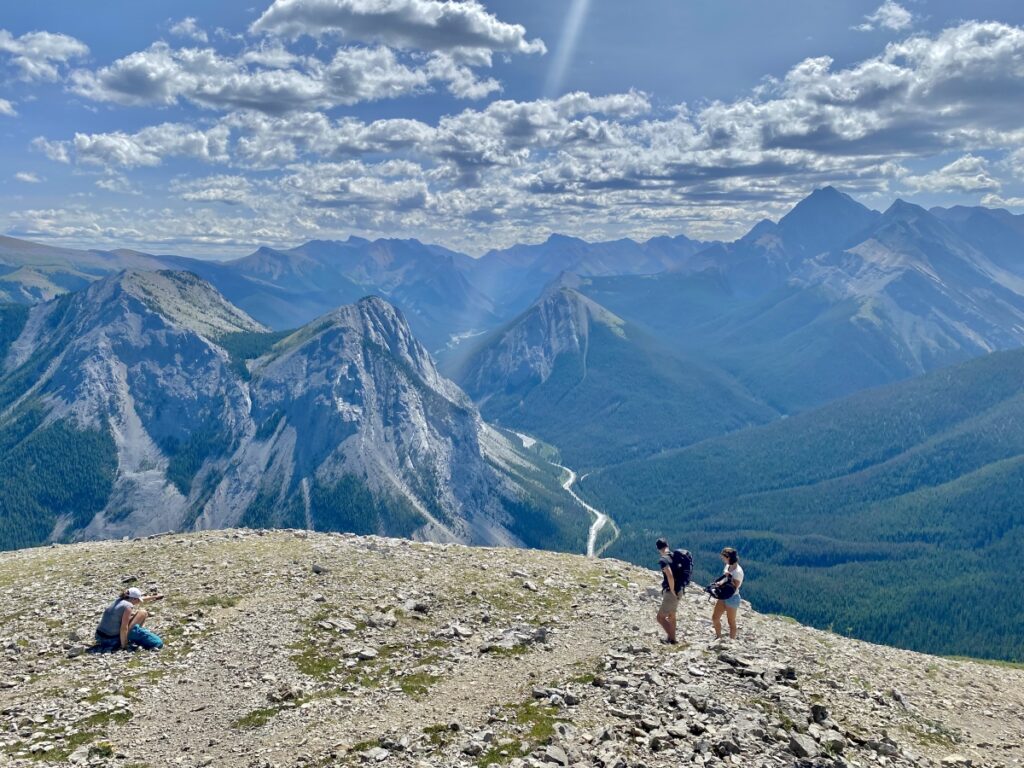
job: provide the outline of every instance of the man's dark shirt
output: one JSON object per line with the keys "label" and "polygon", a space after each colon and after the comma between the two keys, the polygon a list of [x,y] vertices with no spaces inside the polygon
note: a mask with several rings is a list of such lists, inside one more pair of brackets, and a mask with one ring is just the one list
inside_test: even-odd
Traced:
{"label": "man's dark shirt", "polygon": [[[672,558],[671,554],[665,554],[660,557],[658,566],[663,575],[662,584],[662,590],[668,590],[669,587],[667,578],[663,569],[668,568],[671,573],[672,567]],[[676,593],[678,594],[680,585],[676,584]]]}

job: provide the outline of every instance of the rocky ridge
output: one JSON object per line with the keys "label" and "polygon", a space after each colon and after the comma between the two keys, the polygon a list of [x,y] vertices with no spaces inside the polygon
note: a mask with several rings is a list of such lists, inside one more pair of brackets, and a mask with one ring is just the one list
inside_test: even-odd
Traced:
{"label": "rocky ridge", "polygon": [[[939,658],[859,642],[743,608],[738,642],[710,643],[709,604],[694,591],[681,603],[681,645],[660,645],[654,627],[656,575],[624,563],[537,551],[477,548],[342,534],[229,530],[6,552],[0,564],[0,764],[119,766],[472,766],[646,768],[661,766],[1015,766],[1024,763],[1024,670]],[[127,584],[168,593],[149,624],[168,642],[162,651],[94,655],[83,652],[102,607]]]}

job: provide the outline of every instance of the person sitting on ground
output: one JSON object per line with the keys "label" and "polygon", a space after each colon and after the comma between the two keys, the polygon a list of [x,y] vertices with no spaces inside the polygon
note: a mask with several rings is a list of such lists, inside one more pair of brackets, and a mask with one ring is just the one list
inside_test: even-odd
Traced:
{"label": "person sitting on ground", "polygon": [[723,574],[731,575],[735,591],[732,596],[724,600],[720,599],[716,600],[712,616],[712,620],[717,640],[722,638],[721,616],[724,612],[727,616],[729,627],[729,635],[732,640],[737,638],[737,613],[741,602],[740,587],[744,579],[744,572],[739,563],[737,550],[731,547],[725,547],[720,553],[724,566]]}
{"label": "person sitting on ground", "polygon": [[660,554],[658,566],[663,574],[661,602],[657,617],[657,622],[666,632],[668,644],[677,644],[676,634],[677,612],[679,600],[679,594],[684,585],[677,584],[673,574],[672,563],[672,556],[667,541],[660,537],[656,542],[656,546]]}
{"label": "person sitting on ground", "polygon": [[132,587],[122,592],[104,612],[95,634],[97,649],[101,651],[113,651],[127,648],[131,645],[149,649],[160,649],[163,645],[162,639],[157,635],[143,626],[149,615],[148,611],[139,607],[144,603],[162,599],[164,594],[144,595],[140,589]]}

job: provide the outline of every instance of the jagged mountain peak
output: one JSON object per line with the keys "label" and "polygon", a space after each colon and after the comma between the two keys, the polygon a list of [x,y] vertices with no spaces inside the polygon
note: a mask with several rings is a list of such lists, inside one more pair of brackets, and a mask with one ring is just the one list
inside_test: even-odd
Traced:
{"label": "jagged mountain peak", "polygon": [[621,335],[624,322],[621,318],[592,299],[581,293],[578,289],[581,285],[579,278],[571,273],[563,273],[564,279],[550,286],[532,307],[522,317],[528,316],[533,311],[550,312],[552,316],[572,320],[572,330],[576,335],[584,337],[588,334],[590,323],[596,322],[611,328]]}

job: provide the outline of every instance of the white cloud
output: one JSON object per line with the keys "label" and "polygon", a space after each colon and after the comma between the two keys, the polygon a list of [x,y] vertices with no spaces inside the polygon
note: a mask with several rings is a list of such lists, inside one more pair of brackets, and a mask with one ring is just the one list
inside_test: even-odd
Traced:
{"label": "white cloud", "polygon": [[906,186],[914,191],[943,192],[962,192],[995,191],[1002,185],[990,173],[987,161],[983,157],[967,154],[934,171],[916,176],[908,176],[902,180]]}
{"label": "white cloud", "polygon": [[470,69],[445,55],[436,55],[424,62],[401,56],[388,47],[340,47],[328,62],[313,56],[299,57],[278,46],[268,45],[243,52],[238,58],[225,57],[211,48],[174,48],[160,41],[144,51],[136,52],[95,71],[79,70],[72,73],[73,91],[91,100],[135,106],[148,105],[170,106],[183,100],[202,107],[226,111],[248,109],[277,114],[298,110],[324,109],[370,101],[395,98],[428,90],[433,82],[443,82],[459,98],[479,98],[501,87],[493,80],[479,81]]}
{"label": "white cloud", "polygon": [[60,79],[59,66],[88,54],[89,50],[85,44],[71,36],[41,31],[30,32],[16,38],[8,30],[0,29],[0,52],[9,56],[10,63],[18,69],[21,78],[28,81],[55,81]]}
{"label": "white cloud", "polygon": [[133,185],[127,177],[122,174],[115,173],[98,180],[94,183],[96,187],[105,191],[121,194],[140,196],[143,192]]}
{"label": "white cloud", "polygon": [[994,193],[990,193],[982,197],[981,204],[988,207],[1024,209],[1024,197],[1012,197],[1006,198]]}
{"label": "white cloud", "polygon": [[276,0],[251,27],[251,31],[295,38],[304,35],[319,37],[328,34],[336,34],[350,40],[383,44],[409,50],[461,52],[498,51],[525,53],[542,53],[546,50],[542,40],[526,40],[526,29],[521,25],[502,22],[475,0],[452,2],[448,0]]}
{"label": "white cloud", "polygon": [[[735,100],[658,109],[643,92],[596,95],[581,93],[533,101],[498,100],[433,120],[333,118],[321,110],[343,93],[357,99],[446,83],[452,88],[491,90],[462,58],[443,52],[408,57],[386,48],[341,48],[328,62],[295,56],[271,39],[231,60],[212,51],[159,49],[143,70],[161,72],[150,98],[222,104],[227,113],[203,125],[167,124],[134,132],[79,135],[69,142],[38,140],[33,145],[53,158],[120,168],[157,165],[173,157],[191,157],[222,166],[209,178],[175,182],[173,204],[212,209],[211,226],[244,225],[251,234],[277,226],[278,241],[296,240],[309,232],[410,235],[476,250],[572,226],[591,237],[645,236],[687,228],[692,235],[729,237],[748,227],[752,217],[774,216],[813,187],[832,182],[856,194],[890,194],[901,189],[966,193],[1008,191],[1024,166],[1024,132],[1018,104],[1024,103],[1024,29],[997,23],[968,22],[931,36],[918,35],[886,46],[879,54],[840,69],[827,56],[799,61],[784,75]],[[287,83],[288,110],[237,109],[260,101],[242,97],[256,75]]]}
{"label": "white cloud", "polygon": [[6,115],[4,116],[14,117],[18,114],[13,104],[6,99],[0,98],[0,115]]}
{"label": "white cloud", "polygon": [[871,31],[875,29],[887,29],[893,31],[901,31],[910,28],[914,22],[914,15],[894,0],[887,0],[872,13],[865,17],[865,22],[853,28],[859,31]]}
{"label": "white cloud", "polygon": [[75,156],[79,162],[110,167],[130,168],[144,166],[157,166],[167,157],[186,157],[209,162],[227,162],[229,130],[226,126],[216,126],[206,131],[181,124],[166,123],[144,129],[133,134],[118,132],[99,134],[88,134],[76,133],[72,142]]}
{"label": "white cloud", "polygon": [[204,43],[208,42],[209,38],[206,32],[199,27],[197,20],[193,17],[186,17],[170,27],[170,34]]}
{"label": "white cloud", "polygon": [[25,183],[36,184],[41,183],[43,179],[33,172],[18,172],[14,175],[16,180]]}
{"label": "white cloud", "polygon": [[254,186],[246,177],[237,175],[218,175],[197,179],[190,179],[178,180],[171,185],[171,191],[180,196],[184,200],[194,202],[210,203],[217,202],[233,205],[245,205],[252,206]]}
{"label": "white cloud", "polygon": [[70,142],[64,141],[52,141],[40,136],[32,140],[31,147],[35,150],[41,152],[53,161],[63,163],[69,163],[70,161],[68,150]]}

